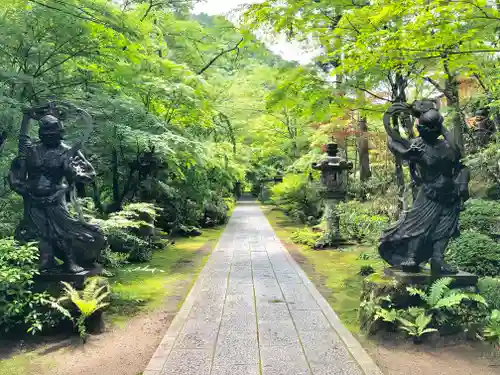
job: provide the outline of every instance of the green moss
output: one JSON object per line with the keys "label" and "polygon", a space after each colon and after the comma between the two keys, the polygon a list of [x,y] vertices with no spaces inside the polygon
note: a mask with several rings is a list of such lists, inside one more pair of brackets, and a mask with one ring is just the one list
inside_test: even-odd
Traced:
{"label": "green moss", "polygon": [[[296,252],[296,256],[303,258],[303,268],[308,275],[325,297],[348,329],[353,332],[359,332],[358,312],[364,277],[357,275],[362,265],[371,265],[377,273],[383,270],[383,262],[379,259],[362,259],[361,254],[372,251],[372,248],[364,246],[349,247],[337,251],[333,250],[319,251],[313,250],[304,245],[293,245],[292,252]],[[264,212],[271,223],[280,239],[286,243],[291,243],[291,237],[295,231],[304,227],[291,222],[281,211],[271,209],[267,207],[263,207]]]}
{"label": "green moss", "polygon": [[388,286],[392,285],[394,281],[393,280],[392,278],[385,276],[383,273],[377,272],[366,277],[365,281],[369,283],[378,284],[384,284]]}
{"label": "green moss", "polygon": [[0,374],[5,375],[35,374],[40,373],[42,369],[46,369],[50,368],[53,364],[51,360],[46,357],[42,358],[42,351],[33,351],[35,352],[24,353],[14,356],[8,359],[2,359],[0,362]]}

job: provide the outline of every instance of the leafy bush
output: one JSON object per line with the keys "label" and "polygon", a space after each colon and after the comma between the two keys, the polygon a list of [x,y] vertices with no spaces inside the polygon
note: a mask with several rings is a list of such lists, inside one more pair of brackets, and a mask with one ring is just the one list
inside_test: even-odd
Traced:
{"label": "leafy bush", "polygon": [[122,229],[117,228],[107,227],[105,231],[111,250],[116,252],[128,254],[128,260],[132,262],[146,262],[151,260],[154,248],[154,245],[151,239],[142,239]]}
{"label": "leafy bush", "polygon": [[321,238],[322,234],[321,232],[315,232],[309,228],[305,227],[305,228],[298,230],[294,231],[290,237],[293,242],[297,244],[303,244],[312,247],[316,244],[319,239]]}
{"label": "leafy bush", "polygon": [[274,203],[279,207],[294,221],[305,223],[313,219],[319,219],[321,216],[321,199],[318,192],[317,185],[312,183],[308,180],[307,176],[295,174],[291,174],[284,177],[283,182],[276,185],[272,188],[272,198]]}
{"label": "leafy bush", "polygon": [[[135,262],[145,262],[151,260],[153,251],[155,247],[153,239],[154,231],[154,223],[158,209],[154,205],[145,203],[136,203],[127,205],[122,211],[110,215],[107,220],[93,219],[92,221],[100,226],[106,234],[110,248],[113,252],[124,253],[128,254],[128,260]],[[111,261],[108,253],[104,253],[104,261]]]}
{"label": "leafy bush", "polygon": [[474,231],[465,231],[456,239],[451,242],[447,251],[447,256],[449,261],[461,269],[481,276],[496,276],[500,274],[500,244],[484,234]]}
{"label": "leafy bush", "polygon": [[129,254],[125,253],[114,252],[108,247],[102,252],[100,261],[104,267],[108,267],[112,269],[117,269],[121,268],[128,263]]}
{"label": "leafy bush", "polygon": [[0,199],[0,237],[8,237],[13,236],[15,231],[16,227],[22,218],[23,212],[23,203],[22,199],[18,194],[11,193]]}
{"label": "leafy bush", "polygon": [[500,279],[488,277],[480,279],[478,283],[478,288],[480,293],[485,299],[487,303],[490,308],[500,310]]}
{"label": "leafy bush", "polygon": [[233,208],[234,204],[234,199],[224,199],[218,196],[212,195],[211,198],[206,201],[204,205],[204,214],[200,224],[203,227],[212,227],[224,224],[228,221],[228,215],[229,211]]}
{"label": "leafy bush", "polygon": [[486,326],[483,331],[484,338],[489,341],[491,341],[499,345],[500,345],[500,310],[493,310],[489,318]]}
{"label": "leafy bush", "polygon": [[382,231],[387,225],[389,221],[388,217],[380,215],[374,215],[369,206],[356,201],[350,201],[345,203],[341,203],[337,205],[337,211],[340,218],[341,234],[347,236],[351,239],[361,242],[365,241],[371,243],[376,243],[381,235]]}
{"label": "leafy bush", "polygon": [[477,152],[471,154],[466,158],[466,163],[475,174],[482,175],[492,182],[493,182],[498,190],[500,183],[500,153],[499,140],[497,140],[489,143],[487,147],[483,148]]}
{"label": "leafy bush", "polygon": [[485,317],[485,311],[486,301],[481,295],[464,290],[450,288],[452,278],[442,278],[435,281],[426,291],[417,288],[407,287],[410,296],[418,296],[421,300],[423,304],[421,305],[428,313],[432,314],[433,321],[441,333],[456,333],[463,331],[470,330],[472,326],[477,325],[482,323]]}
{"label": "leafy bush", "polygon": [[394,170],[380,167],[378,168],[371,168],[372,176],[366,181],[361,182],[358,175],[350,175],[349,188],[349,194],[351,198],[358,199],[365,197],[370,200],[374,199],[381,196],[385,197],[387,202],[387,195],[391,195],[392,201],[397,201],[396,197],[397,193],[394,190]]}
{"label": "leafy bush", "polygon": [[23,329],[30,333],[35,334],[47,328],[55,327],[61,321],[61,315],[55,312],[51,312],[46,303],[53,298],[47,293],[37,293],[33,291],[34,278],[38,273],[38,247],[33,243],[22,245],[12,239],[0,239],[0,330],[5,332],[19,329]]}
{"label": "leafy bush", "polygon": [[376,273],[375,272],[374,268],[370,265],[363,265],[362,267],[361,265],[360,271],[357,273],[361,276],[368,276],[374,273]]}
{"label": "leafy bush", "polygon": [[485,299],[480,295],[467,290],[449,288],[452,278],[442,278],[435,281],[429,288],[423,289],[412,287],[406,287],[406,294],[401,294],[400,289],[394,289],[386,295],[376,295],[373,288],[369,295],[365,294],[360,306],[360,320],[361,328],[369,333],[373,333],[382,328],[392,331],[398,328],[414,338],[416,343],[420,342],[420,338],[424,335],[438,330],[441,334],[462,332],[479,332],[488,313]]}
{"label": "leafy bush", "polygon": [[460,221],[461,230],[475,230],[489,236],[493,234],[500,235],[500,202],[478,199],[472,199],[466,203],[466,210],[461,214]]}
{"label": "leafy bush", "polygon": [[158,186],[160,191],[159,196],[156,201],[161,210],[158,216],[158,226],[164,230],[169,231],[177,231],[181,225],[190,226],[197,226],[203,218],[204,212],[203,202],[205,201],[205,195],[207,191],[203,192],[203,196],[195,200],[193,195],[190,195],[186,188],[170,186],[162,182],[158,182]]}

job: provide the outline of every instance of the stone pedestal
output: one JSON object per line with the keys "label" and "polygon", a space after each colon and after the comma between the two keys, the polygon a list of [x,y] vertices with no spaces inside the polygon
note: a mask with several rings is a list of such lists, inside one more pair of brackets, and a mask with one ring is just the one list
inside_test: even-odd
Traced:
{"label": "stone pedestal", "polygon": [[327,199],[325,202],[325,209],[324,218],[326,225],[325,232],[322,238],[318,241],[314,247],[316,249],[322,249],[328,247],[336,247],[341,246],[346,244],[348,242],[340,235],[340,220],[338,215],[336,211],[336,207],[337,201],[333,199]]}
{"label": "stone pedestal", "polygon": [[89,277],[101,275],[104,268],[100,265],[96,264],[93,269],[87,269],[81,272],[75,274],[62,270],[55,270],[41,273],[41,274],[35,277],[35,283],[47,284],[48,283],[59,283],[60,281],[64,281],[73,284],[76,289],[82,289],[85,282]]}
{"label": "stone pedestal", "polygon": [[442,275],[438,276],[432,275],[429,268],[423,268],[419,273],[411,273],[402,271],[400,267],[391,267],[384,270],[385,275],[392,277],[401,284],[412,285],[429,285],[438,278],[449,277],[453,279],[451,286],[454,287],[461,287],[476,286],[478,281],[478,276],[467,272],[461,271],[459,273],[452,275]]}
{"label": "stone pedestal", "polygon": [[87,319],[85,323],[86,327],[88,333],[91,334],[95,335],[103,333],[105,329],[105,324],[104,320],[103,311],[99,310],[92,315]]}

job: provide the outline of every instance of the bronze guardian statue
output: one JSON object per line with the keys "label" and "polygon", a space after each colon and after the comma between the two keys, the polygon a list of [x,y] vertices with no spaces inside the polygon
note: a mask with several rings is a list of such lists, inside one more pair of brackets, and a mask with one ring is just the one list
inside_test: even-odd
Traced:
{"label": "bronze guardian statue", "polygon": [[[412,176],[417,187],[418,192],[411,208],[401,214],[399,221],[384,232],[380,240],[379,251],[382,258],[393,266],[399,266],[406,272],[418,272],[421,264],[430,261],[432,274],[454,274],[458,271],[444,261],[444,254],[450,238],[458,235],[458,225],[459,215],[464,202],[469,198],[468,184],[470,177],[469,171],[461,161],[461,151],[443,125],[443,118],[432,101],[418,101],[411,105],[403,103],[396,103],[385,113],[384,122],[389,138],[389,149],[395,154],[408,161],[413,168]],[[416,118],[419,136],[412,139],[404,139],[391,125],[391,120],[402,114]]]}
{"label": "bronze guardian statue", "polygon": [[[89,183],[95,176],[95,171],[80,151],[81,142],[72,148],[63,142],[64,128],[60,118],[60,114],[53,105],[24,110],[19,140],[19,153],[12,163],[9,176],[10,187],[24,198],[24,217],[16,231],[16,239],[23,241],[38,241],[40,256],[40,270],[45,271],[56,269],[56,257],[64,262],[63,268],[70,273],[78,273],[87,268],[91,268],[106,245],[106,239],[99,227],[84,222],[82,214],[79,219],[72,216],[68,211],[67,196],[74,193],[74,183]],[[39,140],[33,141],[29,135],[30,119],[39,120]]]}

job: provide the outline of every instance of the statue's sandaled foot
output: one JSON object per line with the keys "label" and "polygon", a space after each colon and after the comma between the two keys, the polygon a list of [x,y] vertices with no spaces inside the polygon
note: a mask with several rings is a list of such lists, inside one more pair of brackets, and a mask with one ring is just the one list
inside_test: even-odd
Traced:
{"label": "statue's sandaled foot", "polygon": [[455,267],[448,264],[442,260],[440,259],[432,259],[431,262],[431,273],[435,275],[450,275],[457,274],[459,270]]}
{"label": "statue's sandaled foot", "polygon": [[418,263],[412,258],[408,258],[408,259],[402,262],[401,264],[401,268],[403,272],[416,273],[417,273],[420,271],[420,267]]}
{"label": "statue's sandaled foot", "polygon": [[46,260],[42,260],[39,265],[39,269],[41,273],[45,273],[55,269],[57,266],[54,260],[52,259],[44,259]]}
{"label": "statue's sandaled foot", "polygon": [[70,263],[72,264],[68,264],[67,268],[68,272],[73,273],[79,273],[85,270],[84,268],[80,266],[75,263]]}

